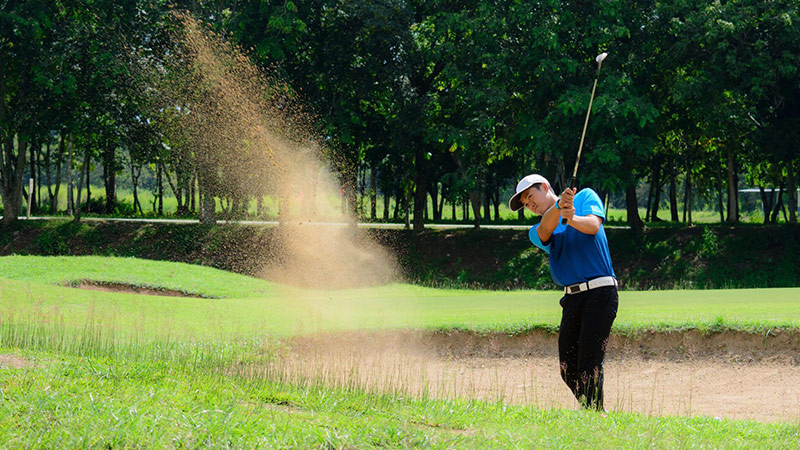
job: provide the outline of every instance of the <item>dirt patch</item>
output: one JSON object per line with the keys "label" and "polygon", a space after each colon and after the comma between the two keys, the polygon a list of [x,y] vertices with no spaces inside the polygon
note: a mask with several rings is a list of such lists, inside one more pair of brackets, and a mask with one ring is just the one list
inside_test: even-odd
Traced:
{"label": "dirt patch", "polygon": [[[473,398],[492,401],[501,400],[513,404],[528,404],[546,408],[578,408],[577,403],[559,377],[556,334],[540,332],[517,336],[455,333],[394,332],[390,333],[352,333],[296,338],[289,343],[289,350],[270,368],[286,380],[322,382],[329,385],[441,398]],[[683,333],[648,333],[632,337],[613,336],[605,365],[605,403],[608,410],[658,415],[696,415],[775,422],[792,422],[800,420],[800,363],[796,333],[784,331],[764,336],[744,333],[726,332],[706,336],[694,330]]]}
{"label": "dirt patch", "polygon": [[29,367],[33,367],[35,365],[33,363],[23,358],[14,355],[8,354],[0,354],[0,368],[7,367],[18,369],[23,368]]}
{"label": "dirt patch", "polygon": [[120,283],[113,283],[84,280],[76,284],[69,284],[68,287],[105,292],[128,293],[146,295],[180,297],[201,298],[209,298],[200,295],[188,293],[182,291],[166,289],[156,289]]}

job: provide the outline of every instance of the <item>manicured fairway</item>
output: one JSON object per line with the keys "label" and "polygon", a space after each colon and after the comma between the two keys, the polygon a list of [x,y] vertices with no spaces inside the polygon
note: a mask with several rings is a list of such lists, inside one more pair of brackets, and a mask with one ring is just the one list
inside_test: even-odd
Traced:
{"label": "manicured fairway", "polygon": [[[560,313],[559,292],[525,291],[498,292],[434,289],[402,284],[367,288],[325,291],[293,288],[213,269],[184,264],[120,258],[84,257],[0,257],[0,307],[8,317],[55,317],[67,327],[83,327],[90,322],[102,322],[120,336],[132,334],[142,337],[165,335],[197,339],[278,335],[349,329],[417,328],[422,329],[459,329],[515,333],[533,329],[557,329]],[[738,329],[762,331],[772,328],[800,328],[800,288],[781,289],[621,292],[619,314],[614,326],[617,333],[629,333],[647,329]],[[175,289],[221,298],[184,298],[87,291],[59,286],[80,280],[94,280]]]}

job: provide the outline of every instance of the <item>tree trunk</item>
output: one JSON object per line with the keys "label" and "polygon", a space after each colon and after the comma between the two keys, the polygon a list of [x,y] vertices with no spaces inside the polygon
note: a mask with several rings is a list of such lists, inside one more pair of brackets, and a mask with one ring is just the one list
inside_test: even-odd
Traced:
{"label": "tree trunk", "polygon": [[644,221],[649,223],[650,219],[650,216],[652,204],[652,199],[654,195],[654,184],[653,180],[654,176],[653,174],[649,187],[646,205],[646,215]]}
{"label": "tree trunk", "polygon": [[229,217],[232,219],[237,219],[239,218],[238,213],[239,215],[240,205],[240,197],[237,195],[233,195],[230,202],[230,213]]}
{"label": "tree trunk", "polygon": [[405,229],[411,229],[410,218],[410,206],[412,194],[410,188],[406,188],[405,191],[404,212],[404,223]]}
{"label": "tree trunk", "polygon": [[[82,175],[78,177],[77,198],[73,207],[73,216],[75,221],[79,223],[81,216],[81,208],[80,208],[82,196],[82,191],[84,179]],[[81,167],[81,171],[85,167],[89,167],[90,153],[88,147],[83,151],[85,152],[84,157],[83,167]]]}
{"label": "tree trunk", "polygon": [[435,220],[439,221],[440,222],[442,221],[443,211],[445,199],[444,198],[443,191],[439,197],[439,202],[438,211],[436,215]]}
{"label": "tree trunk", "polygon": [[721,162],[719,162],[717,169],[718,174],[717,178],[718,178],[716,185],[717,185],[718,197],[718,207],[720,215],[720,222],[725,223],[724,212],[722,177],[722,171]]}
{"label": "tree trunk", "polygon": [[132,158],[130,165],[131,171],[131,175],[133,194],[133,211],[135,215],[137,211],[141,214],[143,214],[143,212],[140,201],[138,195],[138,180],[141,173],[141,165],[137,168]]}
{"label": "tree trunk", "polygon": [[[196,202],[195,198],[196,194],[197,177],[196,172],[193,172],[190,184],[190,210],[192,214],[196,213]],[[263,195],[259,197],[263,199]]]}
{"label": "tree trunk", "polygon": [[162,175],[163,167],[163,163],[159,160],[157,163],[157,204],[158,202],[157,215],[159,216],[163,216],[163,179]]}
{"label": "tree trunk", "polygon": [[656,184],[653,202],[652,207],[652,211],[650,215],[650,221],[657,222],[662,220],[658,217],[658,213],[660,206],[660,200],[662,192],[661,168],[659,168],[658,175],[656,178]]}
{"label": "tree trunk", "polygon": [[14,154],[13,145],[14,135],[7,135],[5,139],[2,158],[0,158],[2,173],[0,177],[0,184],[2,188],[3,214],[3,223],[8,225],[14,223],[18,220],[21,207],[22,179],[25,166],[25,157],[27,152],[28,138],[24,137],[18,137],[18,148],[16,154]]}
{"label": "tree trunk", "polygon": [[641,235],[644,229],[644,225],[638,213],[638,203],[636,197],[636,189],[635,184],[629,183],[626,189],[626,200],[627,222],[636,235]]}
{"label": "tree trunk", "polygon": [[37,155],[36,148],[37,144],[36,140],[32,140],[29,147],[30,155],[30,177],[34,182],[34,188],[30,194],[28,198],[30,202],[29,210],[34,211],[38,209],[36,206],[38,202],[37,190],[39,186],[41,178],[36,176],[37,172]]}
{"label": "tree trunk", "polygon": [[500,219],[500,187],[496,185],[492,192],[492,203],[494,203],[494,220],[499,221]]}
{"label": "tree trunk", "polygon": [[73,152],[73,136],[71,132],[68,135],[67,146],[68,150],[67,171],[67,185],[68,189],[67,196],[67,211],[69,215],[74,217],[75,212],[74,191],[73,180],[72,176],[74,155]]}
{"label": "tree trunk", "polygon": [[489,188],[487,182],[487,186],[484,191],[483,196],[483,212],[484,210],[483,216],[487,221],[491,219],[491,204]]}
{"label": "tree trunk", "polygon": [[373,221],[377,219],[377,192],[376,169],[374,162],[370,167],[370,216]]}
{"label": "tree trunk", "polygon": [[677,197],[676,176],[674,162],[674,156],[670,156],[669,166],[670,168],[670,195],[669,193],[670,205],[671,221],[677,223],[679,219],[677,201]]}
{"label": "tree trunk", "polygon": [[439,206],[439,195],[438,182],[434,182],[430,184],[430,189],[431,201],[433,213],[433,222],[441,222],[441,216]]}
{"label": "tree trunk", "polygon": [[736,163],[735,156],[733,152],[732,145],[726,145],[727,155],[727,188],[728,192],[727,213],[727,219],[729,223],[736,223],[739,221],[738,200],[738,186],[736,170]]}
{"label": "tree trunk", "polygon": [[[86,153],[84,158],[84,162],[86,181],[87,196],[86,205],[86,212],[89,213],[90,211],[91,194],[90,179],[91,155],[87,147]],[[80,202],[77,203],[80,205]]]}
{"label": "tree trunk", "polygon": [[764,218],[763,217],[764,224],[769,223],[770,214],[772,209],[772,203],[774,196],[774,191],[773,189],[768,196],[763,186],[759,186],[760,195],[762,200],[762,211]]}
{"label": "tree trunk", "polygon": [[358,189],[358,180],[357,175],[350,188],[345,190],[347,202],[346,216],[353,224],[357,223],[358,219],[358,203],[357,199]]}
{"label": "tree trunk", "polygon": [[402,202],[401,201],[400,193],[399,191],[395,191],[395,203],[392,218],[393,222],[397,222],[399,218],[399,214],[400,208]]}
{"label": "tree trunk", "polygon": [[784,189],[783,182],[780,182],[779,189],[777,199],[775,202],[770,222],[773,223],[777,223],[778,214],[780,213],[781,208],[783,204],[783,191]]}
{"label": "tree trunk", "polygon": [[43,164],[45,173],[47,188],[46,186],[48,197],[48,212],[51,208],[53,196],[52,187],[52,174],[51,167],[52,153],[51,148],[49,140],[45,146],[45,151]]}
{"label": "tree trunk", "polygon": [[684,222],[691,226],[692,226],[692,215],[693,199],[691,181],[691,169],[687,158],[686,169],[685,181],[684,196]]}
{"label": "tree trunk", "polygon": [[472,190],[469,194],[469,200],[472,206],[474,215],[474,228],[479,229],[481,224],[481,192],[477,190]]}
{"label": "tree trunk", "polygon": [[389,221],[390,202],[391,198],[388,192],[389,191],[385,191],[383,195],[384,204],[383,205],[383,213],[382,215],[384,223]]}
{"label": "tree trunk", "polygon": [[56,177],[53,195],[50,197],[50,212],[54,214],[57,213],[58,207],[59,195],[62,173],[62,165],[65,154],[65,137],[63,134],[60,138],[58,154],[56,160]]}
{"label": "tree trunk", "polygon": [[43,162],[41,161],[42,153],[41,144],[37,144],[37,181],[39,181],[37,185],[37,200],[36,204],[37,208],[37,212],[42,210],[42,168]]}
{"label": "tree trunk", "polygon": [[106,194],[105,211],[108,214],[112,214],[115,212],[116,204],[116,172],[115,147],[110,145],[109,145],[104,148],[103,157],[103,171],[104,185]]}
{"label": "tree trunk", "polygon": [[653,158],[651,169],[651,183],[648,201],[646,217],[645,221],[658,221],[657,213],[659,208],[661,189],[661,179],[663,155],[657,153]]}
{"label": "tree trunk", "polygon": [[188,194],[188,186],[181,184],[181,174],[176,172],[175,182],[173,182],[172,178],[166,165],[165,164],[163,171],[163,177],[165,177],[176,200],[177,206],[176,215],[180,217],[186,216],[188,213],[188,205],[189,201]]}
{"label": "tree trunk", "polygon": [[216,222],[216,204],[215,199],[210,188],[210,182],[206,179],[207,175],[205,176],[198,172],[198,188],[200,215],[200,220],[202,224],[209,225],[214,225]]}
{"label": "tree trunk", "polygon": [[201,207],[202,209],[202,223],[206,225],[214,225],[216,222],[215,199],[206,189],[202,189]]}
{"label": "tree trunk", "polygon": [[790,160],[788,164],[787,171],[788,190],[789,194],[789,208],[788,223],[797,223],[797,190],[795,177],[794,170],[794,161]]}
{"label": "tree trunk", "polygon": [[426,160],[424,155],[425,151],[425,147],[421,141],[415,143],[415,175],[414,184],[415,188],[414,197],[414,211],[413,230],[418,232],[424,230],[424,214],[427,209],[427,195],[426,191],[427,184],[426,180],[425,165]]}

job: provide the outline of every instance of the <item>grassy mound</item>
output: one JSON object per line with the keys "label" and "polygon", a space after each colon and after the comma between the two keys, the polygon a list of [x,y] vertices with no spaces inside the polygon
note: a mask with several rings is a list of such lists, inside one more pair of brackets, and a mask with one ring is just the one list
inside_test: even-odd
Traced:
{"label": "grassy mound", "polygon": [[0,277],[15,280],[21,280],[44,284],[73,285],[83,281],[103,283],[113,283],[153,289],[165,289],[214,298],[265,296],[272,290],[273,285],[266,281],[217,269],[190,264],[131,258],[88,256],[72,257],[9,256],[0,258]]}

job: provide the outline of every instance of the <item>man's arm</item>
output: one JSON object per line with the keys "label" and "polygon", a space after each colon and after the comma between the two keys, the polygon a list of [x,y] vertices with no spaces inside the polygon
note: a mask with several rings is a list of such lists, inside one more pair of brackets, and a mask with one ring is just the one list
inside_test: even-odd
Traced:
{"label": "man's arm", "polygon": [[546,244],[550,239],[554,230],[560,222],[560,216],[559,211],[554,205],[547,210],[543,216],[537,229],[537,232],[541,242]]}
{"label": "man's arm", "polygon": [[582,203],[582,215],[575,215],[576,211],[574,208],[574,198],[562,195],[562,199],[566,197],[566,201],[562,201],[561,205],[560,216],[566,220],[568,225],[585,234],[594,235],[598,233],[605,218],[591,212],[598,210],[602,213],[602,207],[599,203],[595,205],[599,200],[595,194],[593,199],[590,192],[590,198]]}
{"label": "man's arm", "polygon": [[595,235],[599,232],[600,227],[602,223],[602,219],[596,215],[590,214],[591,215],[581,216],[572,215],[572,218],[567,220],[567,224],[571,226],[584,234]]}

